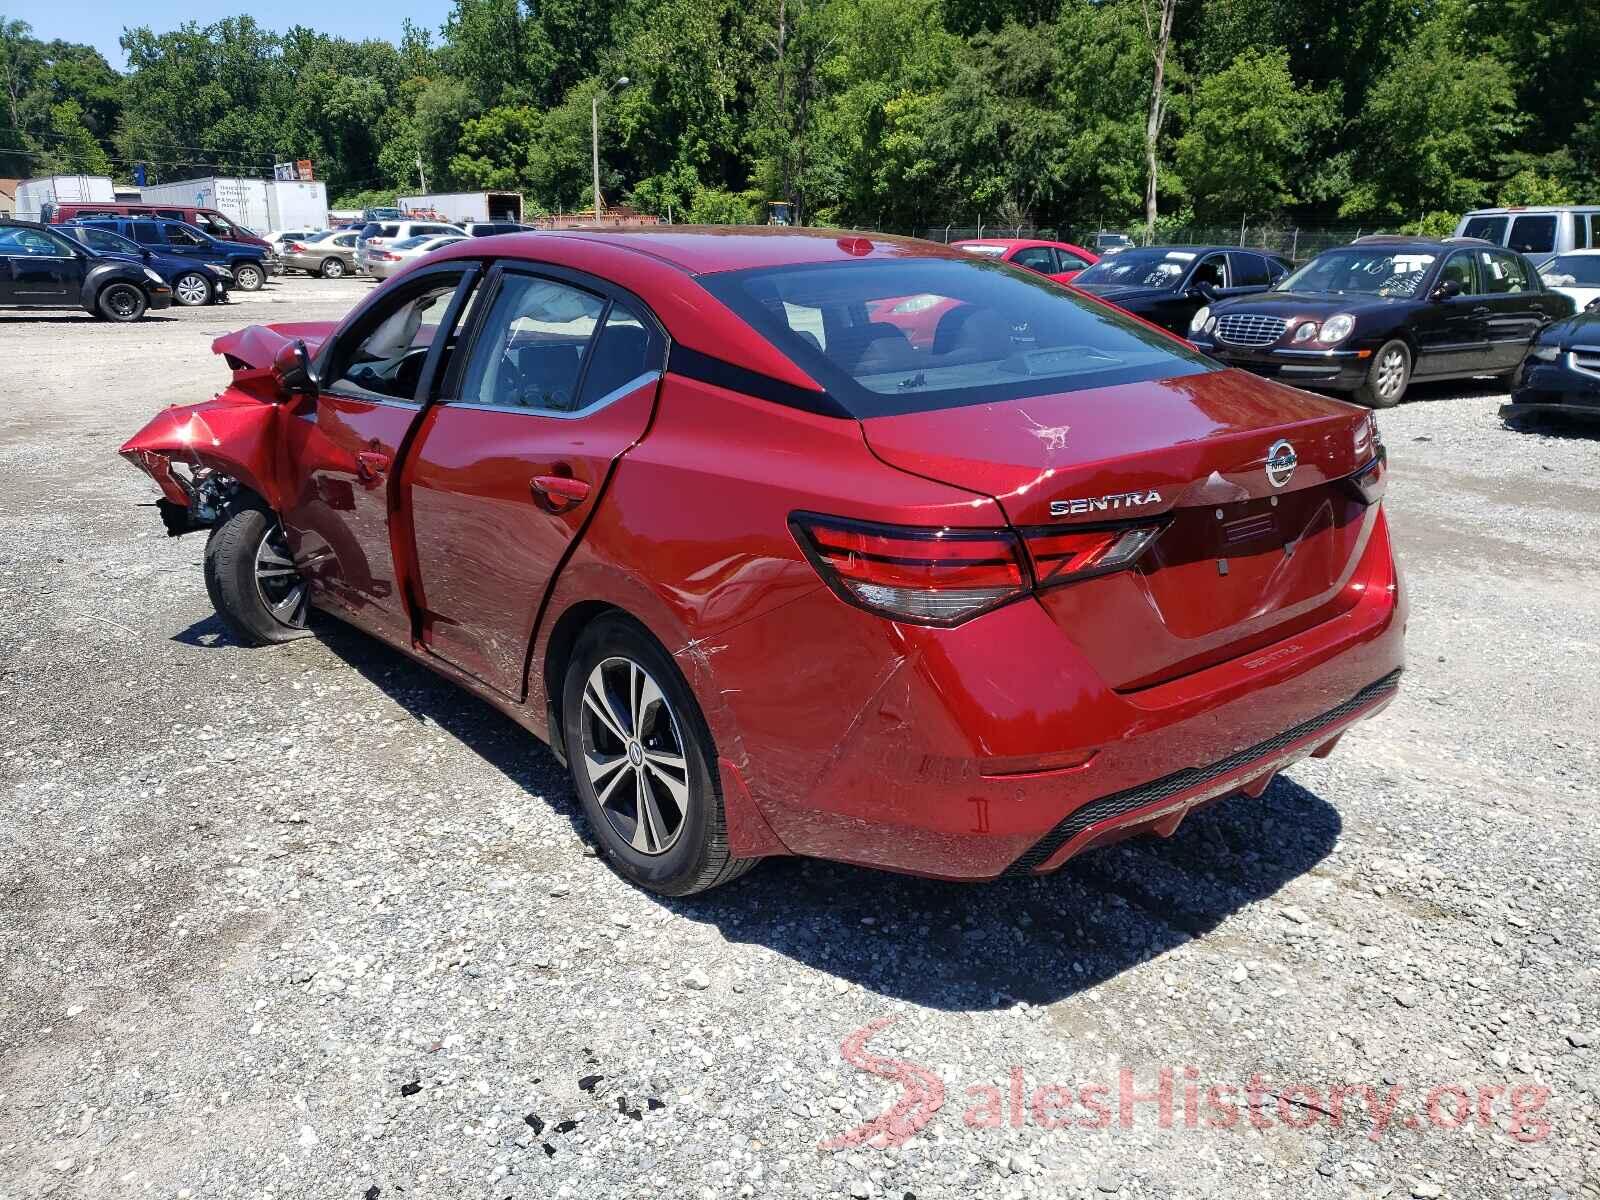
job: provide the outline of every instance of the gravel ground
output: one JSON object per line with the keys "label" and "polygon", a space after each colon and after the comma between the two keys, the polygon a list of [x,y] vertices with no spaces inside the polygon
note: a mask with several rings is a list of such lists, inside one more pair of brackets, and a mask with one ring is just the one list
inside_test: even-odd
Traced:
{"label": "gravel ground", "polygon": [[209,339],[251,321],[336,317],[371,285],[293,278],[220,310],[181,310],[132,328],[76,316],[0,315],[8,382],[0,428],[0,984],[0,1196],[266,1197],[1201,1196],[1600,1197],[1600,839],[1595,820],[1600,669],[1600,441],[1579,431],[1508,432],[1487,387],[1433,387],[1381,419],[1395,468],[1388,502],[1413,599],[1409,675],[1397,704],[1347,737],[1331,759],[1297,765],[1259,801],[1231,801],[1185,823],[1175,837],[1093,853],[1052,878],[974,887],[942,885],[816,862],[770,862],[736,885],[691,902],[661,902],[624,885],[584,848],[577,802],[552,757],[492,711],[341,625],[271,652],[236,647],[210,613],[199,574],[200,538],[163,538],[145,486],[113,452],[160,404],[200,400],[226,378]]}

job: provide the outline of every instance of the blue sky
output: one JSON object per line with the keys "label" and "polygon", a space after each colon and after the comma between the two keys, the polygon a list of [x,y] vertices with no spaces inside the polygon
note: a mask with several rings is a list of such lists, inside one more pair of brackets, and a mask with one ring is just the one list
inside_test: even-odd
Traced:
{"label": "blue sky", "polygon": [[125,26],[146,25],[161,33],[193,20],[205,25],[228,16],[252,15],[263,27],[279,31],[298,24],[329,34],[355,39],[375,37],[398,40],[404,19],[437,31],[452,7],[450,0],[384,0],[380,4],[330,2],[326,0],[277,0],[273,2],[217,5],[182,3],[177,0],[140,0],[132,5],[125,0],[80,0],[69,4],[54,0],[12,0],[0,5],[2,14],[31,24],[35,36],[45,40],[60,39],[94,45],[119,70],[127,66],[118,41]]}

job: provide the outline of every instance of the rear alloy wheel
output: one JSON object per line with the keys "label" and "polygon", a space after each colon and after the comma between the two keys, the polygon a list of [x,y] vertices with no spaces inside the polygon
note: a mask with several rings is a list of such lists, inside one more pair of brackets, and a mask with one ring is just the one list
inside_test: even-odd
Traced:
{"label": "rear alloy wheel", "polygon": [[691,693],[670,658],[638,624],[619,616],[607,616],[586,627],[575,646],[563,690],[563,732],[574,782],[591,827],[615,868],[630,881],[660,894],[682,896],[709,889],[743,874],[757,860],[733,858],[728,851],[725,818],[709,730]]}
{"label": "rear alloy wheel", "polygon": [[342,278],[346,273],[345,263],[337,257],[330,257],[323,260],[321,267],[321,274],[324,278],[335,279]]}
{"label": "rear alloy wheel", "polygon": [[1404,341],[1392,340],[1381,347],[1372,360],[1366,380],[1355,392],[1355,399],[1371,408],[1392,408],[1400,402],[1408,386],[1411,363],[1410,353]]}
{"label": "rear alloy wheel", "polygon": [[108,320],[118,322],[133,322],[143,316],[147,307],[147,300],[143,291],[135,285],[128,283],[112,283],[102,290],[97,299],[96,306],[100,315]]}
{"label": "rear alloy wheel", "polygon": [[245,291],[253,291],[260,290],[265,280],[264,272],[260,267],[252,263],[245,263],[236,267],[233,273],[236,286]]}
{"label": "rear alloy wheel", "polygon": [[211,300],[211,284],[203,275],[196,273],[186,273],[178,278],[173,285],[174,297],[179,304],[186,306],[203,306]]}
{"label": "rear alloy wheel", "polygon": [[276,644],[305,636],[309,607],[308,584],[294,564],[278,518],[256,502],[235,507],[210,534],[205,550],[204,567],[207,590],[216,610],[233,633],[246,645]]}

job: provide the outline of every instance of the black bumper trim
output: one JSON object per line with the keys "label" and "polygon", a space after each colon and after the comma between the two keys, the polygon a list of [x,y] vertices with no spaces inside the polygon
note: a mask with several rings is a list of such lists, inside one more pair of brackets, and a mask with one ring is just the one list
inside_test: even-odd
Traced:
{"label": "black bumper trim", "polygon": [[1397,690],[1402,671],[1397,670],[1366,687],[1342,704],[1283,732],[1204,767],[1187,768],[1141,785],[1095,800],[1076,808],[1006,869],[1001,878],[1027,877],[1075,836],[1109,818],[1124,815],[1155,804],[1171,796],[1194,790],[1311,736]]}

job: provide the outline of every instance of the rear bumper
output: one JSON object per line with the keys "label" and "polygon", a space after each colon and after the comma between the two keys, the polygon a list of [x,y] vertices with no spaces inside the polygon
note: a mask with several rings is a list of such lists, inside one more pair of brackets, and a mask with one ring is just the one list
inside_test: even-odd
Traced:
{"label": "rear bumper", "polygon": [[[875,647],[844,624],[868,618],[826,596],[810,598],[741,628],[730,644],[718,647],[714,671],[736,729],[715,730],[721,749],[738,739],[745,782],[773,833],[789,851],[947,879],[980,880],[1052,870],[1083,849],[1145,829],[1168,834],[1192,808],[1236,792],[1258,794],[1282,767],[1329,747],[1347,727],[1380,710],[1394,695],[1402,662],[1405,606],[1381,511],[1350,585],[1358,599],[1340,615],[1278,642],[1156,686],[1120,692],[1106,684],[1037,602],[1014,603],[950,631],[878,623],[890,636]],[[818,663],[817,641],[794,633],[821,620],[833,622],[831,661]]]}
{"label": "rear bumper", "polygon": [[1355,390],[1365,381],[1372,350],[1357,348],[1313,350],[1267,347],[1259,349],[1234,347],[1206,335],[1190,335],[1190,339],[1203,353],[1228,365],[1291,384],[1299,384],[1336,390]]}

